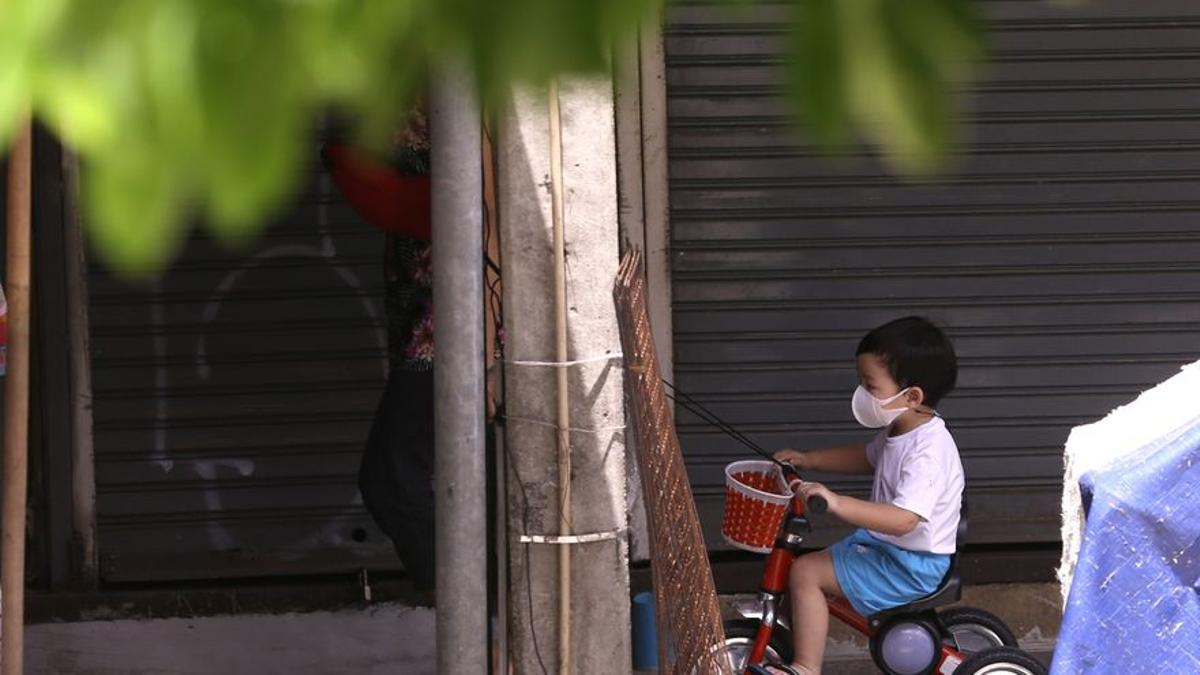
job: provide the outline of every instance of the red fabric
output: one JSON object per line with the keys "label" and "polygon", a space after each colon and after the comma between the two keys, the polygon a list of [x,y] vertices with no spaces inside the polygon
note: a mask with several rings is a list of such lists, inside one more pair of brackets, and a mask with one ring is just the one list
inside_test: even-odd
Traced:
{"label": "red fabric", "polygon": [[378,229],[426,241],[431,240],[431,192],[429,176],[405,174],[360,150],[341,143],[327,143],[323,149],[322,155],[336,185],[359,216]]}

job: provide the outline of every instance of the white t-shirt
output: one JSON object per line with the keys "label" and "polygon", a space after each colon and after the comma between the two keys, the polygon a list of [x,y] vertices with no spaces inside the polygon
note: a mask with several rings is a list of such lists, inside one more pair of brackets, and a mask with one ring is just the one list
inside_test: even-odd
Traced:
{"label": "white t-shirt", "polygon": [[905,434],[889,437],[887,428],[866,445],[866,457],[875,469],[872,501],[894,505],[918,515],[921,520],[911,533],[898,537],[871,531],[874,536],[908,550],[948,554],[955,552],[964,480],[963,470],[957,447],[943,420],[935,417]]}

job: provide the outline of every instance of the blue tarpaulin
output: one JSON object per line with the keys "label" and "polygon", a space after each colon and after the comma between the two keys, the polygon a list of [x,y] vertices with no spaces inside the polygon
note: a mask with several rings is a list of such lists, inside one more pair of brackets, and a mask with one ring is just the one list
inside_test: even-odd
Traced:
{"label": "blue tarpaulin", "polygon": [[1088,520],[1052,666],[1052,675],[1074,675],[1084,673],[1139,673],[1195,675],[1200,672],[1200,423],[1133,453],[1100,471],[1085,474],[1080,481]]}

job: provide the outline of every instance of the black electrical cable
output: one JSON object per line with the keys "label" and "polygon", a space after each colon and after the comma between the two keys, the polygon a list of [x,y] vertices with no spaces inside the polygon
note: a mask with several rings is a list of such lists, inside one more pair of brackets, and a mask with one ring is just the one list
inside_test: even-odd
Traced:
{"label": "black electrical cable", "polygon": [[[686,410],[768,460],[779,466],[784,476],[792,476],[798,479],[802,480],[799,474],[793,466],[777,459],[743,433],[722,419],[694,398],[663,378],[662,383],[670,390],[666,395]],[[828,506],[827,502],[823,497],[813,496],[807,500],[808,509],[814,513],[826,513]]]}
{"label": "black electrical cable", "polygon": [[666,395],[686,410],[763,457],[778,465],[786,472],[794,473],[795,469],[790,465],[777,459],[770,453],[743,433],[722,419],[694,398],[677,387],[672,383],[664,379],[663,383],[671,390]]}

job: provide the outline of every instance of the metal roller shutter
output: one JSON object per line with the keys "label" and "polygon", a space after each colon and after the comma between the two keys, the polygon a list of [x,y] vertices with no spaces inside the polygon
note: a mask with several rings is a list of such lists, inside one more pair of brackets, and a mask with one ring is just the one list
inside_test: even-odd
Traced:
{"label": "metal roller shutter", "polygon": [[322,168],[314,143],[308,183],[294,203],[247,250],[233,251],[200,234],[188,242],[181,256],[157,283],[119,283],[99,267],[92,269],[89,280],[95,409],[95,452],[101,573],[105,580],[171,579],[331,572],[375,564],[396,565],[391,548],[360,505],[356,476],[359,458],[384,381],[386,340],[382,298],[382,237],[361,222],[341,200]]}
{"label": "metal roller shutter", "polygon": [[[865,439],[849,412],[856,341],[872,326],[909,313],[925,314],[947,326],[961,358],[960,387],[942,406],[962,449],[972,507],[973,543],[1056,542],[1063,444],[1071,426],[1094,419],[1199,356],[1200,301],[1200,4],[1179,0],[1130,3],[1113,0],[1067,5],[1016,0],[982,2],[991,27],[991,61],[967,96],[969,141],[956,151],[953,175],[934,183],[899,182],[866,150],[835,161],[820,156],[792,127],[781,93],[788,4],[760,4],[732,10],[708,4],[678,4],[670,10],[666,36],[675,374],[679,385],[768,447],[817,447]],[[747,453],[680,410],[677,421],[711,548],[718,548],[724,464]],[[842,480],[836,487],[866,491],[866,482]]]}

